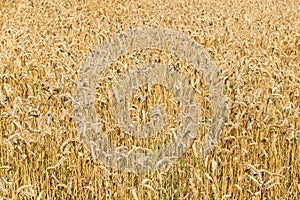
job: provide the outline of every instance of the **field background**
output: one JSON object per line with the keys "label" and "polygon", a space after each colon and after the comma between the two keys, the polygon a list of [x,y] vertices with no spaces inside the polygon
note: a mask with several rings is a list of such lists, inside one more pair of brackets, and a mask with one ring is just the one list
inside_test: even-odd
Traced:
{"label": "field background", "polygon": [[[0,0],[0,198],[7,199],[300,199],[300,115],[300,1],[236,1],[156,1],[46,1],[8,1]],[[224,128],[219,137],[218,144],[210,155],[202,159],[195,153],[201,146],[201,140],[197,140],[186,156],[175,163],[167,170],[139,175],[116,171],[100,164],[92,158],[78,137],[72,116],[72,103],[73,87],[77,71],[89,53],[107,38],[125,30],[140,27],[163,27],[173,29],[183,33],[197,41],[207,52],[216,65],[221,70],[228,99],[228,111]],[[130,139],[114,138],[113,133],[112,138],[115,142],[124,141],[130,145]],[[161,88],[153,88],[152,93],[158,92]],[[154,140],[153,145],[159,145],[159,140]],[[104,117],[102,112],[98,112],[99,118]]]}

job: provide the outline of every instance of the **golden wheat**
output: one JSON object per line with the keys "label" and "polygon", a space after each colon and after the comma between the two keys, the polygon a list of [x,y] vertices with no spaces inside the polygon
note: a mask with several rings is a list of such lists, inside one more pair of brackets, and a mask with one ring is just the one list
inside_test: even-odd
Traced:
{"label": "golden wheat", "polygon": [[[255,0],[239,1],[235,0],[227,1],[145,1],[57,1],[10,1],[0,0],[0,199],[300,199],[300,147],[299,143],[300,127],[300,20],[299,1],[261,1]],[[151,27],[168,28],[181,32],[198,42],[207,52],[221,73],[228,100],[228,112],[225,125],[212,152],[204,158],[198,156],[205,133],[209,130],[209,121],[211,117],[211,107],[208,90],[200,75],[192,73],[192,68],[186,60],[168,52],[147,49],[134,51],[118,59],[102,74],[96,96],[97,116],[102,124],[106,125],[108,137],[114,145],[124,148],[141,147],[147,149],[155,149],[160,148],[174,138],[176,128],[174,120],[180,111],[172,93],[166,88],[156,85],[142,88],[131,97],[130,114],[132,118],[144,124],[149,121],[148,108],[158,103],[164,106],[166,111],[166,125],[171,131],[147,140],[137,140],[114,127],[111,108],[111,100],[108,93],[123,73],[140,64],[156,62],[170,66],[189,77],[194,88],[202,119],[197,138],[190,149],[183,158],[178,160],[166,169],[145,174],[135,174],[117,171],[99,163],[88,151],[78,136],[72,111],[74,88],[78,70],[83,64],[86,57],[108,38],[126,30]],[[146,104],[139,100],[147,95]]]}

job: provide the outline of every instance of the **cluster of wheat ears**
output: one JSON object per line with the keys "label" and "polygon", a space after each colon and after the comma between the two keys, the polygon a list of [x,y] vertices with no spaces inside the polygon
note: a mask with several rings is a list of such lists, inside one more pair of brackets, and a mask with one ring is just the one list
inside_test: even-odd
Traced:
{"label": "cluster of wheat ears", "polygon": [[[0,199],[300,199],[300,18],[299,1],[263,1],[255,0],[239,1],[235,0],[227,1],[150,1],[146,0],[134,1],[39,1],[35,0],[12,1],[0,0]],[[97,117],[110,141],[115,145],[129,149],[140,147],[152,150],[161,148],[174,139],[178,125],[176,120],[181,111],[173,93],[167,88],[160,85],[145,85],[136,90],[131,97],[129,113],[135,123],[145,124],[149,122],[149,108],[159,103],[165,110],[165,130],[153,138],[137,139],[127,134],[121,129],[115,126],[110,91],[125,72],[141,64],[158,63],[170,67],[187,76],[195,91],[201,120],[196,139],[185,155],[166,168],[149,173],[136,174],[116,170],[100,162],[92,156],[78,135],[72,110],[73,106],[74,88],[79,70],[88,55],[111,36],[135,28],[166,28],[178,31],[193,39],[206,51],[220,72],[228,101],[228,108],[224,125],[213,151],[204,157],[199,157],[203,139],[210,127],[212,104],[209,92],[200,74],[194,73],[193,67],[186,59],[166,51],[151,49],[139,49],[122,56],[100,75],[100,80],[96,89],[95,102]]]}

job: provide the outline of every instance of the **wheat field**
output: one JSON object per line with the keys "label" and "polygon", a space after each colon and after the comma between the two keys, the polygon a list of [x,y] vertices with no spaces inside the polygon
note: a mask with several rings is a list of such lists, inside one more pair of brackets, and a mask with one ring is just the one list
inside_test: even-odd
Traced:
{"label": "wheat field", "polygon": [[[212,199],[300,199],[300,23],[300,1],[223,0],[215,2],[206,0],[168,1],[153,0],[129,1],[52,1],[48,0],[12,1],[0,0],[0,199]],[[186,154],[166,169],[140,174],[124,172],[109,167],[94,159],[81,140],[76,128],[72,111],[74,88],[79,68],[84,64],[85,58],[108,38],[124,31],[137,28],[167,28],[175,30],[195,40],[207,53],[220,71],[228,102],[228,108],[224,125],[213,151],[204,157],[198,155],[205,134],[208,130],[211,112],[208,90],[199,75],[190,76],[192,68],[184,59],[167,52],[145,49],[136,51],[121,57],[115,62],[101,76],[95,103],[98,119],[106,124],[107,136],[115,145],[128,147],[141,146],[151,149],[160,148],[174,138],[171,133],[163,133],[149,140],[138,140],[115,127],[111,110],[111,100],[107,92],[126,71],[146,62],[158,62],[170,66],[190,78],[195,89],[202,119],[202,123],[198,130],[196,139]],[[165,105],[166,115],[166,126],[176,129],[174,120],[180,111],[177,104],[173,102],[174,94],[158,84],[150,87],[143,87],[132,96],[131,104],[133,108],[130,113],[131,117],[141,124],[150,120],[143,113],[147,112],[149,107],[157,103]],[[146,104],[139,101],[142,96],[147,96]]]}

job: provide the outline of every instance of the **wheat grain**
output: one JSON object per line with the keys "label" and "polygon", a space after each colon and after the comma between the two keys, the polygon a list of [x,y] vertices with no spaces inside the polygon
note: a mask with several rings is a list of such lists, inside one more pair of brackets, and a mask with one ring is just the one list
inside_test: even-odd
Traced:
{"label": "wheat grain", "polygon": [[[188,199],[299,199],[300,194],[299,141],[300,125],[299,116],[300,76],[299,72],[300,50],[299,24],[300,18],[298,1],[260,1],[256,0],[234,1],[150,1],[142,0],[138,2],[122,1],[57,1],[15,1],[0,1],[0,199]],[[120,56],[108,68],[96,84],[94,97],[86,95],[85,103],[94,98],[96,107],[94,116],[98,124],[121,154],[125,152],[150,152],[163,147],[179,135],[182,103],[188,98],[183,98],[178,102],[171,88],[156,86],[145,86],[133,91],[133,95],[128,98],[128,112],[134,123],[146,124],[165,111],[163,132],[148,140],[138,140],[126,134],[116,126],[112,110],[113,89],[125,73],[139,66],[150,64],[158,64],[166,66],[185,76],[194,92],[199,111],[198,131],[191,147],[180,160],[169,156],[160,162],[173,163],[161,171],[137,175],[114,170],[92,158],[97,149],[90,153],[84,142],[78,139],[78,131],[95,129],[96,122],[77,131],[72,109],[75,81],[80,75],[79,67],[84,65],[84,59],[100,45],[109,43],[107,39],[128,30],[162,27],[178,31],[195,41],[204,49],[220,71],[220,75],[228,100],[228,111],[224,125],[217,140],[211,145],[215,148],[204,158],[198,155],[212,120],[219,115],[211,112],[216,106],[211,98],[217,98],[206,85],[217,82],[209,69],[195,73],[192,60],[206,60],[205,56],[193,57],[193,50],[186,49],[187,55],[178,55],[171,52],[154,49],[137,49],[124,55],[125,50],[110,49],[111,55]],[[99,72],[86,67],[82,72],[90,75],[96,79]],[[179,51],[182,47],[179,39],[173,46]],[[175,75],[172,81],[177,88],[185,84],[175,81]],[[159,46],[159,41],[154,41],[153,46]],[[162,72],[157,78],[167,77]],[[153,107],[161,104],[161,108]],[[95,146],[100,144],[95,140]],[[158,108],[151,111],[151,107]]]}

